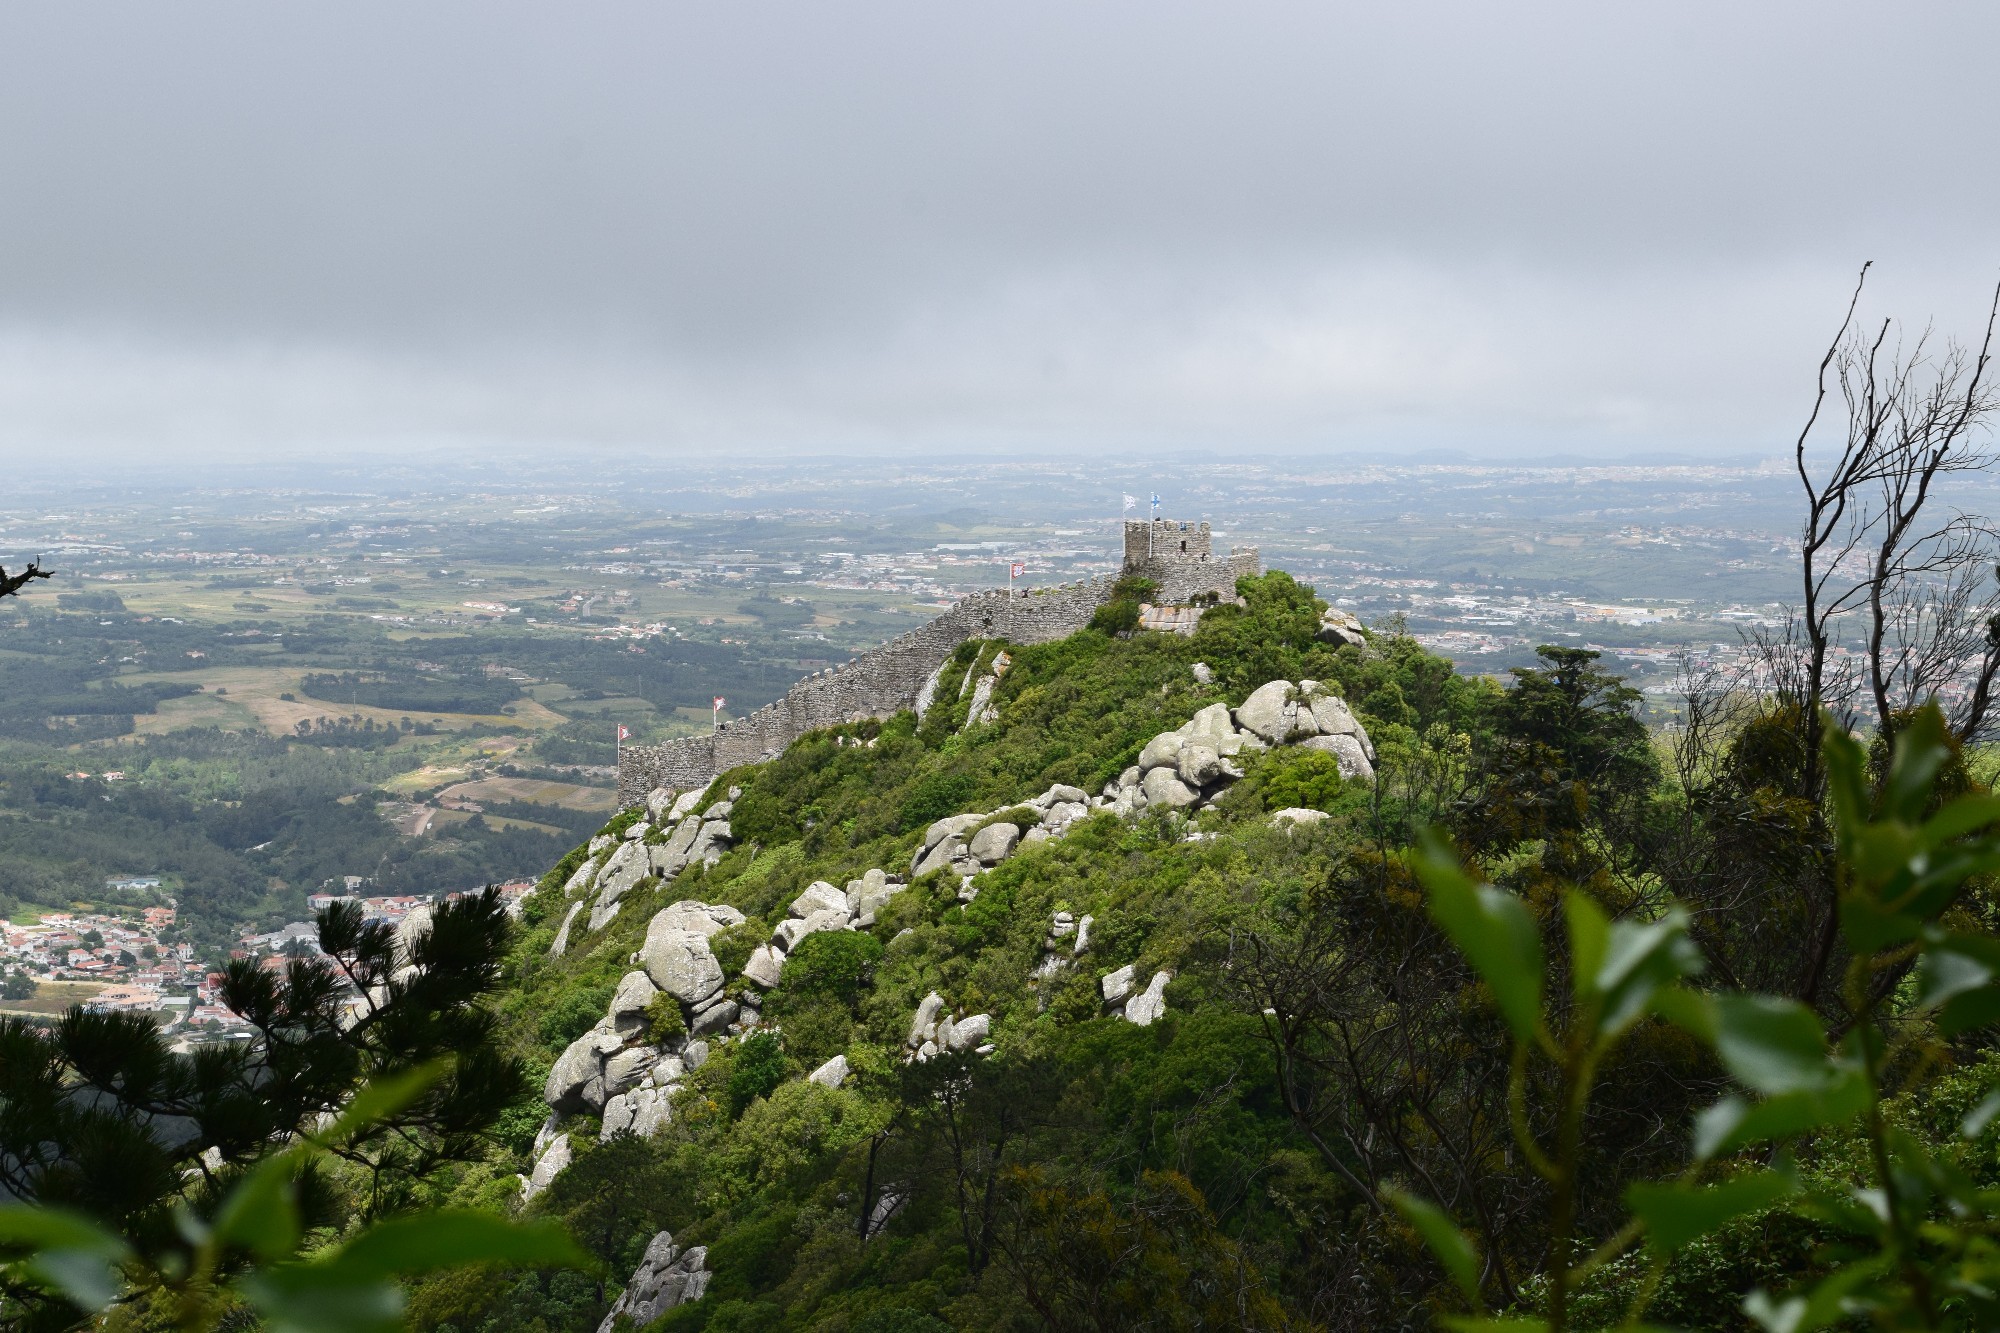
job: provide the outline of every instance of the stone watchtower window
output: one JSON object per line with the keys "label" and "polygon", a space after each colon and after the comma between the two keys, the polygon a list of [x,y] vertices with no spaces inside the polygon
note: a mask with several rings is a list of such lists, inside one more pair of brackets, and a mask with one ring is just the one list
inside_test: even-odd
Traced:
{"label": "stone watchtower window", "polygon": [[1180,552],[1185,554],[1187,550],[1187,541],[1183,538],[1180,542]]}

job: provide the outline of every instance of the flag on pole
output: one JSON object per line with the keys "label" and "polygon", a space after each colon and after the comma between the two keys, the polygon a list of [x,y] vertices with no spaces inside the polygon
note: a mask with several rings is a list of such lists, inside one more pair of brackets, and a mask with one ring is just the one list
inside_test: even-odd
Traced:
{"label": "flag on pole", "polygon": [[1150,494],[1150,501],[1152,510],[1157,512],[1161,506],[1162,502],[1157,493]]}
{"label": "flag on pole", "polygon": [[1128,494],[1123,494],[1122,497],[1124,510],[1129,512],[1135,508],[1138,503],[1138,498]]}
{"label": "flag on pole", "polygon": [[1010,579],[1019,577],[1025,573],[1025,564],[1020,562],[1016,562],[1011,565],[1010,572]]}
{"label": "flag on pole", "polygon": [[726,706],[726,699],[721,696],[715,696],[713,700],[713,711],[719,711]]}
{"label": "flag on pole", "polygon": [[630,739],[632,734],[628,727],[622,724],[617,727],[617,738],[619,742]]}

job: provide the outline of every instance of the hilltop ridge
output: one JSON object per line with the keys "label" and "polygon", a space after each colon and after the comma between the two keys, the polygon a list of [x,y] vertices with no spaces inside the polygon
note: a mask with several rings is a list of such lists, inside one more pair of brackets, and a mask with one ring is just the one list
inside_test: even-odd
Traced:
{"label": "hilltop ridge", "polygon": [[[970,637],[939,664],[927,706],[811,731],[768,761],[733,767],[683,792],[657,787],[551,870],[525,905],[502,1022],[540,1072],[543,1104],[516,1117],[512,1151],[457,1184],[458,1201],[555,1214],[601,1239],[600,1252],[625,1286],[585,1301],[555,1276],[522,1273],[505,1292],[438,1281],[417,1291],[412,1314],[459,1329],[578,1324],[585,1306],[605,1328],[1005,1328],[1020,1299],[1002,1276],[1011,1228],[1042,1225],[999,1209],[1035,1180],[1092,1200],[1113,1180],[1191,1206],[1162,1244],[1224,1254],[1249,1274],[1265,1263],[1238,1222],[1276,1239],[1294,1226],[1277,1200],[1243,1195],[1242,1169],[1292,1133],[1271,1093],[1269,1056],[1228,975],[1231,937],[1358,840],[1370,807],[1435,756],[1460,753],[1482,690],[1403,637],[1363,635],[1284,573],[1240,578],[1190,635],[1111,632],[1132,585],[1094,611],[1098,626],[1036,644]],[[1276,1273],[1251,1279],[1252,1307],[1278,1309]]]}

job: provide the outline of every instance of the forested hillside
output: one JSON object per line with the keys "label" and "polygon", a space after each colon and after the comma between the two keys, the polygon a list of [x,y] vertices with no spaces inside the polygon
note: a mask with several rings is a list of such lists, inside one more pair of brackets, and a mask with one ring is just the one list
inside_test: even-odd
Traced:
{"label": "forested hillside", "polygon": [[[1799,860],[1800,813],[1782,797],[1797,734],[1781,715],[1742,730],[1682,774],[1633,718],[1631,693],[1580,650],[1553,650],[1507,685],[1462,677],[1403,637],[1328,644],[1313,593],[1281,573],[1243,582],[1244,605],[1210,610],[1193,637],[1089,631],[1044,647],[967,644],[933,710],[818,734],[701,792],[623,815],[543,879],[509,963],[502,1029],[547,1089],[512,1118],[508,1149],[442,1183],[439,1199],[560,1217],[606,1272],[471,1273],[434,1279],[412,1293],[415,1322],[459,1331],[595,1327],[610,1311],[660,1329],[1425,1328],[1468,1298],[1524,1312],[1547,1306],[1552,1195],[1569,1192],[1576,1235],[1617,1232],[1625,1187],[1687,1166],[1693,1117],[1727,1090],[1735,1068],[1680,1028],[1650,1019],[1609,1041],[1559,1187],[1517,1150],[1509,1123],[1510,1035],[1485,983],[1436,922],[1409,851],[1424,827],[1447,831],[1462,859],[1553,931],[1571,899],[1712,961],[1708,980],[1727,986],[1796,984],[1820,910]],[[1571,1284],[1599,1327],[1644,1285],[1656,1320],[1692,1327],[1743,1327],[1742,1293],[1815,1270],[1826,1224],[1758,1215],[1688,1243],[1659,1273],[1607,1263]],[[1175,727],[1193,734],[1275,680],[1340,695],[1372,738],[1379,779],[1344,778],[1331,747],[1245,745],[1194,806],[1134,809],[1129,768]],[[1964,1067],[1894,1106],[1899,1124],[1945,1141],[1979,1089],[1984,1048],[1961,1040],[1931,1068]],[[1400,1188],[1435,1201],[1476,1239],[1478,1264],[1442,1266],[1393,1199]],[[1534,1133],[1558,1133],[1571,1067],[1552,1059],[1516,1068],[1513,1087]],[[713,961],[715,981],[676,992],[689,958],[658,966],[668,935]],[[1858,1148],[1847,1131],[1823,1134],[1805,1161],[1837,1178]],[[1993,1184],[1985,1122],[1953,1160]],[[963,685],[1004,665],[983,723]],[[981,831],[1004,824],[1006,852],[978,858]],[[1110,803],[1061,812],[1086,791]]]}

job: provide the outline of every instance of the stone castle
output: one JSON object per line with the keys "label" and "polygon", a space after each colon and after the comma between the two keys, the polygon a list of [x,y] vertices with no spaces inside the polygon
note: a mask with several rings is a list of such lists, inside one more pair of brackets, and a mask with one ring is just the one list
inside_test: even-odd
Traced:
{"label": "stone castle", "polygon": [[[1103,577],[1009,594],[1004,588],[970,594],[932,621],[838,666],[819,671],[795,683],[782,698],[709,734],[623,748],[619,763],[620,802],[625,808],[641,804],[649,791],[662,786],[682,790],[704,785],[726,769],[773,758],[808,731],[870,718],[885,718],[905,709],[925,710],[936,690],[941,668],[962,643],[974,638],[1003,638],[1018,645],[1052,642],[1081,630],[1111,595],[1118,577]],[[1125,522],[1123,576],[1141,576],[1157,584],[1156,601],[1182,604],[1203,593],[1232,597],[1237,578],[1262,572],[1259,551],[1253,547],[1233,548],[1224,559],[1213,556],[1210,524],[1157,519]]]}

